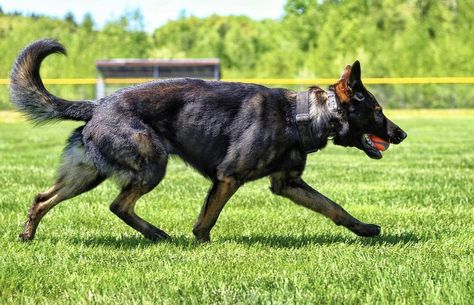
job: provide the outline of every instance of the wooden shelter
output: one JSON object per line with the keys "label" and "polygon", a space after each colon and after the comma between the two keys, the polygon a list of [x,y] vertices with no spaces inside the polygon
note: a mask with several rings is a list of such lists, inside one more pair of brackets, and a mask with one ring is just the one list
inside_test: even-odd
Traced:
{"label": "wooden shelter", "polygon": [[[114,79],[113,83],[117,85],[121,85],[133,83],[135,79],[163,79],[187,77],[219,80],[221,75],[220,70],[220,60],[216,58],[208,59],[123,59],[101,60],[96,60],[96,68],[99,74],[96,85],[96,95],[98,99],[109,93],[106,85],[110,85],[107,79]],[[114,91],[118,87],[115,86]],[[120,79],[123,79],[122,84]]]}

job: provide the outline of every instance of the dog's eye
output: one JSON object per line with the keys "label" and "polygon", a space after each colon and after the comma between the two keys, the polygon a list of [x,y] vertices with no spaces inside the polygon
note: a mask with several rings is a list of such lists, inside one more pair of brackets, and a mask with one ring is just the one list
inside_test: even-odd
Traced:
{"label": "dog's eye", "polygon": [[360,102],[364,100],[365,98],[363,94],[359,92],[356,92],[353,97],[353,99],[354,99]]}
{"label": "dog's eye", "polygon": [[378,108],[377,107],[374,111],[374,117],[377,119],[379,119],[383,117],[383,114],[382,109]]}

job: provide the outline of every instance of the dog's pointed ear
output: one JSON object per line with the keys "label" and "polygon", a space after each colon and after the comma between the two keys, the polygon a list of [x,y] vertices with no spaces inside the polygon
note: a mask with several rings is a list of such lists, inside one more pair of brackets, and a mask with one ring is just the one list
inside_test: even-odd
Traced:
{"label": "dog's pointed ear", "polygon": [[357,59],[353,64],[350,73],[348,85],[353,89],[357,85],[355,84],[363,82],[361,80],[361,70],[360,63]]}
{"label": "dog's pointed ear", "polygon": [[349,85],[351,74],[352,68],[350,65],[346,65],[338,82],[332,86],[337,96],[342,103],[349,103],[351,99],[351,95],[352,91]]}

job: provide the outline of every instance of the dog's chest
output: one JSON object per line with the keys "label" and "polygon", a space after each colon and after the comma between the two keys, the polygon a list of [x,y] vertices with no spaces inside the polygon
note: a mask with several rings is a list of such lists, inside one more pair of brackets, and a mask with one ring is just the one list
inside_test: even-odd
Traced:
{"label": "dog's chest", "polygon": [[285,171],[302,171],[304,167],[304,157],[301,156],[301,153],[296,150],[287,151],[283,151],[276,148],[270,148],[266,153],[256,160],[254,168],[248,171],[244,176],[245,176],[244,180],[247,181],[255,180],[269,175],[276,172]]}

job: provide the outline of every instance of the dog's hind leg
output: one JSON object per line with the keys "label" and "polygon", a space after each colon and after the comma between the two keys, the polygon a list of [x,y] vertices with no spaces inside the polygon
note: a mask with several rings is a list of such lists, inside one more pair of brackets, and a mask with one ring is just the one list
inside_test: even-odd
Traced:
{"label": "dog's hind leg", "polygon": [[106,146],[101,146],[101,151],[105,158],[109,160],[112,171],[110,175],[115,175],[122,188],[121,192],[118,196],[112,203],[110,207],[111,211],[127,224],[144,235],[147,238],[154,241],[170,237],[165,232],[146,221],[137,215],[134,211],[135,204],[139,198],[153,189],[164,177],[166,170],[168,155],[165,147],[157,134],[139,121],[134,121],[126,126],[134,126],[134,129],[128,128],[117,128],[111,133],[102,136],[106,139],[105,143],[110,143]]}
{"label": "dog's hind leg", "polygon": [[215,224],[224,206],[231,197],[237,190],[239,186],[238,182],[233,177],[224,177],[223,179],[215,181],[207,196],[206,200],[203,206],[193,229],[193,233],[199,241],[204,242],[210,241],[210,231]]}
{"label": "dog's hind leg", "polygon": [[165,174],[167,159],[166,153],[162,149],[160,154],[160,150],[149,150],[159,154],[153,158],[154,162],[150,163],[141,163],[140,170],[135,172],[123,173],[122,179],[125,179],[123,185],[121,192],[111,205],[109,209],[127,224],[144,235],[147,238],[154,241],[162,239],[169,238],[168,234],[138,216],[134,211],[135,204],[139,198],[154,188],[161,181]]}
{"label": "dog's hind leg", "polygon": [[20,235],[21,240],[26,241],[34,238],[37,227],[44,216],[56,205],[62,201],[74,197],[95,187],[105,179],[105,176],[99,174],[94,166],[85,156],[84,148],[78,134],[81,131],[77,130],[70,139],[69,145],[66,148],[63,155],[62,165],[60,169],[59,178],[53,186],[46,191],[36,195],[33,204],[29,210],[27,219],[25,223],[23,232]]}
{"label": "dog's hind leg", "polygon": [[336,203],[315,190],[307,184],[299,177],[289,177],[285,175],[277,175],[279,174],[271,176],[271,191],[276,194],[286,197],[298,204],[308,208],[329,218],[337,225],[342,225],[353,232],[358,235],[367,237],[379,235],[380,233],[380,227],[373,224],[366,224],[360,221],[351,215]]}
{"label": "dog's hind leg", "polygon": [[169,238],[169,235],[160,229],[151,224],[135,214],[134,207],[136,202],[146,191],[136,186],[130,186],[122,189],[122,191],[119,195],[113,202],[110,207],[111,211],[115,214],[127,224],[144,235],[148,239],[155,241],[163,239]]}

